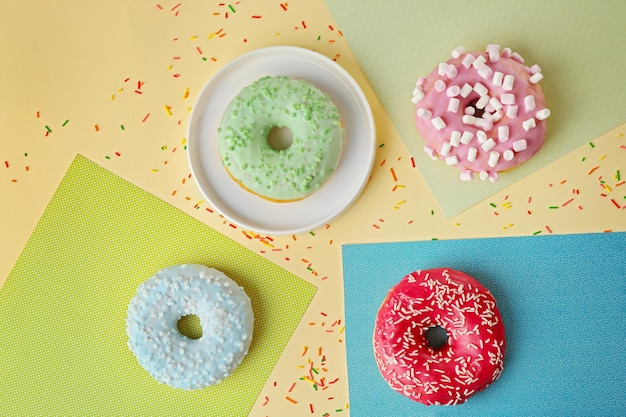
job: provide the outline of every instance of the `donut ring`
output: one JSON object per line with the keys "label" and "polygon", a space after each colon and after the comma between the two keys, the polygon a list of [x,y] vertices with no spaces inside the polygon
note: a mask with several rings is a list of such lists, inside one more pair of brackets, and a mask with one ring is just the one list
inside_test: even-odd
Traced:
{"label": "donut ring", "polygon": [[[450,269],[438,268],[414,272],[406,276],[390,290],[376,317],[373,341],[375,358],[380,372],[391,388],[413,400],[428,405],[453,405],[463,403],[476,392],[484,389],[499,377],[503,369],[506,343],[503,323],[494,298],[488,290],[473,278],[462,272]],[[441,347],[431,347],[428,338],[429,328],[444,328],[448,338]]]}
{"label": "donut ring", "polygon": [[[242,288],[221,272],[201,265],[188,264],[163,269],[139,286],[136,294],[129,304],[126,322],[129,348],[135,355],[140,365],[158,381],[176,388],[187,389],[197,389],[218,383],[233,372],[247,354],[252,339],[254,318],[250,300]],[[191,313],[198,316],[203,330],[201,338],[193,339],[181,334],[177,328],[178,319]]]}
{"label": "donut ring", "polygon": [[[219,152],[224,166],[232,177],[246,189],[265,198],[278,201],[290,201],[304,198],[320,188],[333,173],[339,162],[343,143],[344,131],[341,125],[338,110],[329,97],[309,82],[284,76],[266,76],[243,88],[239,94],[231,101],[222,117],[218,133]],[[276,128],[288,127],[292,134],[292,143],[285,149],[274,149],[268,142],[269,133]]]}
{"label": "donut ring", "polygon": [[433,159],[443,159],[449,165],[455,166],[461,170],[461,180],[471,180],[477,172],[482,180],[497,181],[499,173],[519,166],[537,153],[544,141],[546,129],[546,119],[550,114],[541,88],[538,83],[543,77],[539,66],[526,67],[520,55],[507,48],[500,52],[500,45],[488,45],[485,52],[465,53],[462,45],[452,51],[452,58],[438,66],[425,78],[418,79],[412,100],[415,105],[415,122],[418,130],[425,141],[424,151]]}

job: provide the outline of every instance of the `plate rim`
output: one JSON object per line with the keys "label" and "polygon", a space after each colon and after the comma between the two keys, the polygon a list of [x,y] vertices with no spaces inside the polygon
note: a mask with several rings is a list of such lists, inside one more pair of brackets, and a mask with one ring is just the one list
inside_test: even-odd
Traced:
{"label": "plate rim", "polygon": [[[205,83],[195,101],[190,115],[188,119],[187,134],[187,149],[188,161],[194,181],[200,192],[213,208],[217,210],[224,218],[239,226],[256,232],[273,235],[284,235],[301,233],[313,230],[336,219],[350,209],[362,193],[369,181],[375,160],[377,139],[376,126],[370,103],[360,86],[348,71],[336,62],[320,52],[304,47],[285,45],[278,45],[258,48],[240,55],[228,62],[213,74]],[[305,59],[316,63],[323,63],[333,69],[326,73],[338,77],[343,84],[349,83],[347,90],[357,100],[351,99],[363,118],[362,124],[368,137],[369,146],[362,145],[368,156],[363,177],[359,177],[360,184],[338,209],[331,212],[326,217],[309,222],[302,222],[302,225],[283,228],[266,227],[253,219],[249,219],[244,215],[231,215],[232,205],[224,201],[216,191],[212,191],[220,201],[216,203],[215,199],[207,189],[200,183],[201,177],[208,177],[202,168],[201,156],[196,155],[197,135],[195,131],[202,118],[202,110],[200,105],[207,101],[207,95],[216,82],[223,77],[225,72],[237,67],[238,64],[259,55],[275,54]],[[290,202],[271,202],[265,199],[265,203],[279,207],[285,207]],[[342,156],[338,168],[344,162]],[[305,201],[309,196],[299,201]]]}

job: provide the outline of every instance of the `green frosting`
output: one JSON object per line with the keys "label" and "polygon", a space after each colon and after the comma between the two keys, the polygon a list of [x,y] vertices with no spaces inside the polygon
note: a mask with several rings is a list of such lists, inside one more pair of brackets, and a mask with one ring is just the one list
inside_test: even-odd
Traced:
{"label": "green frosting", "polygon": [[[233,177],[248,189],[267,198],[279,200],[293,200],[305,197],[321,187],[334,171],[339,161],[343,144],[344,131],[341,125],[338,110],[327,95],[308,82],[284,76],[266,76],[245,87],[229,104],[222,118],[218,132],[219,151],[223,164]],[[293,140],[291,145],[285,149],[277,150],[271,147],[268,141],[269,132],[275,127],[291,129]]]}

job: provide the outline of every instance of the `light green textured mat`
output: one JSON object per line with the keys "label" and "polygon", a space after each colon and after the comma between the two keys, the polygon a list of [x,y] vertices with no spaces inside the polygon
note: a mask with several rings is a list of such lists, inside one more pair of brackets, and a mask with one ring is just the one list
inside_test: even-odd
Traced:
{"label": "light green textured mat", "polygon": [[[316,287],[282,269],[175,208],[81,156],[77,156],[57,189],[0,292],[0,416],[64,415],[69,416],[107,415],[142,416],[246,416],[316,291]],[[125,324],[127,307],[139,284],[162,268],[180,263],[199,263],[221,270],[245,288],[252,301],[255,314],[254,338],[248,355],[234,374],[215,386],[193,391],[178,390],[156,382],[138,363],[127,347]]]}
{"label": "light green textured mat", "polygon": [[[493,0],[469,1],[449,0],[431,1],[324,0],[345,36],[360,65],[389,115],[445,214],[451,217],[494,194],[626,121],[626,83],[623,76],[626,65],[626,2],[622,0],[591,1]],[[539,64],[545,77],[541,83],[551,114],[545,144],[539,153],[521,167],[501,174],[499,182],[495,184],[478,180],[468,183],[459,182],[459,171],[440,161],[433,161],[422,151],[424,144],[414,124],[414,106],[410,100],[418,77],[428,75],[439,63],[449,59],[451,50],[461,44],[468,50],[484,50],[488,43],[510,48],[525,58],[527,65]]]}

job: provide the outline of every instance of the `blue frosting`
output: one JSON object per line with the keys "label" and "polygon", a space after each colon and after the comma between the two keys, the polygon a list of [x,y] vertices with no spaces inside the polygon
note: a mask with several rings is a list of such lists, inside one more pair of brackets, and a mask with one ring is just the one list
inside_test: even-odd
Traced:
{"label": "blue frosting", "polygon": [[[135,297],[131,300],[128,309],[127,324],[128,345],[142,367],[160,382],[180,389],[197,389],[218,383],[233,372],[247,354],[252,339],[254,318],[250,300],[242,288],[221,272],[201,265],[188,264],[163,269],[139,286]],[[202,330],[202,337],[193,340],[178,331],[177,324],[180,318],[192,314],[198,316]]]}

